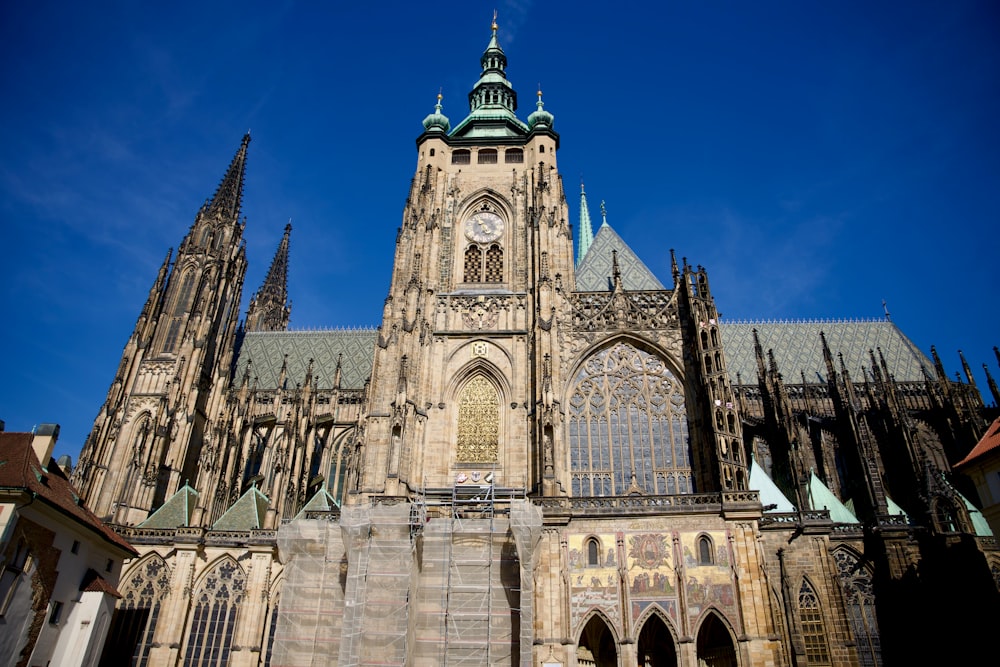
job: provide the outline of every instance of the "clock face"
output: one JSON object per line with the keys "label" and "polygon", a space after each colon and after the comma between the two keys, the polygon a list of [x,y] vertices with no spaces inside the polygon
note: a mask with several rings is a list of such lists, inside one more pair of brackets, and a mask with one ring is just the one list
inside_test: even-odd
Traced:
{"label": "clock face", "polygon": [[496,240],[502,235],[504,227],[503,221],[499,216],[494,213],[486,211],[481,211],[472,215],[465,223],[465,233],[467,238],[478,243],[488,243]]}

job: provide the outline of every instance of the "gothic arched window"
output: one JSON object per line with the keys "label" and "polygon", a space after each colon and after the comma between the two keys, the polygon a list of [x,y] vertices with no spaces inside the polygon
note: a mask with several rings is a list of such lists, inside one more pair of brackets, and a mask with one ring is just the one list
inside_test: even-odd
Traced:
{"label": "gothic arched window", "polygon": [[122,596],[116,608],[100,664],[130,664],[140,667],[147,665],[153,637],[162,603],[169,592],[170,571],[165,561],[158,556],[154,555],[134,568],[123,581]]}
{"label": "gothic arched window", "polygon": [[464,282],[482,282],[482,250],[476,245],[469,245],[465,252],[464,260]]}
{"label": "gothic arched window", "polygon": [[710,565],[714,564],[712,540],[708,536],[704,535],[698,538],[699,565]]}
{"label": "gothic arched window", "polygon": [[477,375],[468,382],[462,390],[459,398],[456,459],[460,462],[491,463],[497,462],[499,435],[499,396],[496,388],[482,375]]}
{"label": "gothic arched window", "polygon": [[600,547],[596,538],[590,538],[587,542],[587,564],[591,567],[596,567],[600,565]]}
{"label": "gothic arched window", "polygon": [[185,657],[185,665],[222,667],[227,665],[235,628],[237,623],[239,607],[243,600],[245,585],[245,575],[240,566],[227,558],[208,574],[194,598],[194,609]]}
{"label": "gothic arched window", "polygon": [[882,666],[880,638],[876,615],[872,575],[871,571],[860,563],[857,555],[846,549],[838,549],[833,554],[844,591],[846,595],[848,618],[854,634],[861,667],[878,667]]}
{"label": "gothic arched window", "polygon": [[662,359],[624,341],[600,350],[588,359],[576,374],[570,395],[567,425],[572,474],[572,491],[574,496],[607,496],[627,493],[634,483],[643,492],[654,494],[692,493],[688,424],[682,384],[667,368]]}
{"label": "gothic arched window", "polygon": [[499,244],[493,244],[487,249],[486,253],[484,277],[484,282],[491,283],[503,282],[503,252]]}
{"label": "gothic arched window", "polygon": [[801,627],[801,634],[804,646],[807,664],[818,664],[825,665],[830,663],[830,656],[820,602],[815,590],[807,580],[803,580],[798,597],[799,616]]}
{"label": "gothic arched window", "polygon": [[195,278],[193,271],[189,271],[183,278],[181,285],[174,303],[173,314],[180,315],[184,313],[188,310],[194,286]]}

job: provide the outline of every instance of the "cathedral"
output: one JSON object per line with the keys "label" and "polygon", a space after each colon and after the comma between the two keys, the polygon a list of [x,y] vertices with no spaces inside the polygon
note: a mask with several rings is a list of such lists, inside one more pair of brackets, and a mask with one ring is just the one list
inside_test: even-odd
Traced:
{"label": "cathedral", "polygon": [[[291,226],[285,228],[266,277],[240,318],[246,261],[241,206],[250,136],[244,137],[219,185],[155,276],[71,479],[89,507],[139,552],[123,566],[117,606],[100,664],[153,666],[434,665],[774,667],[885,665],[980,657],[1000,610],[1000,554],[969,481],[951,468],[971,451],[996,416],[1000,393],[990,377],[993,406],[986,406],[963,358],[965,381],[949,377],[935,351],[927,358],[891,321],[728,322],[719,317],[707,269],[672,255],[671,275],[655,276],[605,218],[593,225],[585,191],[566,193],[557,162],[561,138],[540,93],[523,120],[494,22],[464,119],[454,124],[443,114],[440,95],[417,140],[416,164],[396,238],[390,285],[378,328],[291,331],[287,281]],[[579,196],[581,216],[571,225],[567,198]]]}

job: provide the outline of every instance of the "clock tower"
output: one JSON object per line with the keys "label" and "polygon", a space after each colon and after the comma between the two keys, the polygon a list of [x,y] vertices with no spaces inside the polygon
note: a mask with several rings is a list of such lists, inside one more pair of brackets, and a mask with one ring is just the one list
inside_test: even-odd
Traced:
{"label": "clock tower", "polygon": [[396,241],[394,270],[377,343],[367,414],[358,438],[359,476],[356,495],[366,499],[375,496],[413,497],[489,476],[494,484],[520,495],[554,493],[553,456],[553,370],[559,367],[554,323],[566,309],[563,289],[573,284],[573,251],[567,204],[557,166],[558,135],[538,91],[537,108],[524,123],[516,116],[517,96],[506,75],[507,59],[498,41],[495,21],[491,38],[481,58],[482,74],[469,94],[470,113],[454,128],[442,111],[441,94],[417,141],[418,163]]}

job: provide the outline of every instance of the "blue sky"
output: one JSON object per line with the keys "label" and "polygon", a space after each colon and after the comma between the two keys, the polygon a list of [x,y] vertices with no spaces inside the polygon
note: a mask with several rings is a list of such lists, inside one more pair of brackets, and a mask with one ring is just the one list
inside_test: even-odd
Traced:
{"label": "blue sky", "polygon": [[[669,249],[706,268],[724,319],[880,318],[885,298],[893,320],[926,354],[935,344],[950,375],[960,370],[957,350],[962,349],[987,397],[983,362],[1000,378],[992,346],[1000,344],[997,245],[1000,200],[1000,4],[993,2],[580,2],[571,4],[517,0],[495,4],[522,120],[532,111],[539,83],[561,139],[559,164],[575,225],[580,180],[585,180],[592,216],[599,223],[599,202],[605,199],[610,223],[662,279],[669,279]],[[432,3],[244,2],[6,2],[0,8],[0,230],[0,302],[6,321],[0,332],[0,417],[11,432],[49,421],[62,424],[57,453],[77,456],[105,395],[128,336],[167,249],[179,245],[201,203],[212,194],[246,130],[252,132],[244,208],[249,263],[243,303],[260,284],[287,221],[292,221],[290,273],[293,329],[377,325],[389,282],[394,240],[416,160],[415,141],[440,89],[452,125],[464,118],[495,5],[463,2],[447,10]]]}

